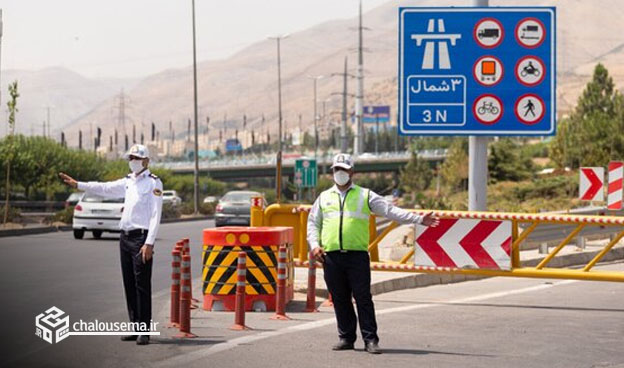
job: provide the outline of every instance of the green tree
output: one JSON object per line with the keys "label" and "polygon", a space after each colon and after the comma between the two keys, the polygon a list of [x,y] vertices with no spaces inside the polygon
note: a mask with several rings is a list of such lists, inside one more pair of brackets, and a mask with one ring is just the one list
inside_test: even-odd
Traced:
{"label": "green tree", "polygon": [[529,157],[522,155],[518,144],[512,138],[502,138],[497,142],[492,143],[489,148],[488,169],[490,182],[507,181],[518,181],[527,179],[532,176],[534,169],[533,163]]}
{"label": "green tree", "polygon": [[15,115],[18,110],[17,107],[17,98],[19,97],[17,80],[10,84],[9,85],[9,91],[10,99],[7,103],[9,114],[8,120],[9,128],[9,133],[7,138],[9,143],[9,151],[7,156],[6,173],[6,184],[5,188],[6,192],[5,198],[4,215],[3,223],[7,224],[9,213],[9,203],[11,163],[15,155],[15,151],[12,146],[15,124]]}
{"label": "green tree", "polygon": [[413,201],[415,198],[415,194],[428,188],[433,178],[433,171],[426,161],[418,157],[417,152],[419,151],[419,147],[413,147],[410,160],[404,168],[400,172],[399,182],[402,189],[406,192],[411,194]]}
{"label": "green tree", "polygon": [[559,168],[568,167],[577,168],[581,166],[604,166],[610,159],[621,158],[624,154],[624,98],[616,89],[613,80],[609,75],[607,70],[602,64],[598,64],[595,69],[592,80],[588,83],[579,99],[576,107],[570,116],[559,123],[557,134],[550,147],[549,155]]}
{"label": "green tree", "polygon": [[446,158],[440,169],[440,174],[446,185],[451,191],[460,190],[464,190],[467,188],[468,172],[468,140],[464,138],[455,138],[448,149]]}

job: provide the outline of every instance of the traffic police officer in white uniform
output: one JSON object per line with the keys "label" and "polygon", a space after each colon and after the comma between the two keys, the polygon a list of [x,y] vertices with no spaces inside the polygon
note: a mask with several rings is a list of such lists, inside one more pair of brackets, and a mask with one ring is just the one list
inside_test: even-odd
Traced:
{"label": "traffic police officer in white uniform", "polygon": [[[152,256],[154,244],[160,223],[162,206],[162,192],[163,188],[161,180],[150,172],[148,168],[149,158],[149,150],[145,146],[136,144],[123,157],[128,159],[130,169],[132,173],[121,179],[109,182],[78,182],[66,174],[60,173],[60,177],[69,185],[82,191],[106,198],[124,198],[124,208],[119,226],[121,231],[120,242],[120,254],[124,288],[130,321],[139,323],[149,329],[152,316],[151,295]],[[145,345],[149,343],[149,335],[131,335],[122,337],[122,341],[135,341],[139,345]]]}
{"label": "traffic police officer in white uniform", "polygon": [[[350,155],[341,153],[335,156],[332,166],[335,186],[321,193],[313,205],[308,217],[307,230],[307,239],[314,258],[323,263],[325,281],[332,296],[340,341],[333,346],[333,350],[344,350],[353,349],[356,338],[356,329],[358,317],[366,352],[377,354],[381,353],[378,343],[377,327],[373,302],[370,290],[370,261],[368,253],[369,235],[369,218],[371,214],[387,218],[402,224],[421,224],[427,226],[437,226],[439,221],[429,213],[423,216],[395,207],[382,197],[370,190],[353,184],[353,161]],[[353,295],[357,308],[357,318],[351,300]]]}

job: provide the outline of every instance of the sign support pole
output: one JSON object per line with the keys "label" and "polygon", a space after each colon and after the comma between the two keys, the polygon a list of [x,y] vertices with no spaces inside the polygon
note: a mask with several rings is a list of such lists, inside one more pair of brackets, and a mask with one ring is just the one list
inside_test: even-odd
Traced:
{"label": "sign support pole", "polygon": [[[485,211],[487,208],[486,199],[487,201],[487,181],[488,177],[487,168],[487,151],[488,137],[480,136],[469,136],[469,171],[468,176],[469,190],[469,211]],[[472,0],[473,6],[480,7],[485,7],[489,6],[489,0]]]}

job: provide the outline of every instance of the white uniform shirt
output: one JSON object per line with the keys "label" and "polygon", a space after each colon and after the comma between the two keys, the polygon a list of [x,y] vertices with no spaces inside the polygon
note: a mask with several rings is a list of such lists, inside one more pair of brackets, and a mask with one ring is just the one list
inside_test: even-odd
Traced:
{"label": "white uniform shirt", "polygon": [[145,244],[153,245],[157,234],[161,218],[162,202],[162,190],[163,188],[161,180],[150,172],[148,169],[137,175],[133,173],[121,179],[108,182],[78,182],[78,189],[101,197],[110,198],[124,198],[124,208],[119,226],[121,230],[127,230],[143,229],[148,230],[148,232]]}
{"label": "white uniform shirt", "polygon": [[[384,198],[374,192],[369,190],[369,207],[372,213],[377,216],[384,217],[402,224],[422,224],[422,216],[416,214],[394,206]],[[322,212],[319,205],[319,196],[314,203],[309,213],[307,225],[307,239],[310,250],[320,246],[319,241],[319,237],[322,227]],[[335,184],[330,190],[339,193],[343,203],[347,192],[353,187],[353,182],[344,192],[340,191]]]}

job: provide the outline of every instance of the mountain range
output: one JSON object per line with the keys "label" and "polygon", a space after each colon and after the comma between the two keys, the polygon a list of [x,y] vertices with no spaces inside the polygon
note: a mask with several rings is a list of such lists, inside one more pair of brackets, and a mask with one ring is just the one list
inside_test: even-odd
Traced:
{"label": "mountain range", "polygon": [[[177,136],[185,136],[188,121],[193,115],[193,93],[192,66],[166,70],[139,80],[96,81],[85,78],[65,69],[51,68],[36,72],[3,71],[3,85],[8,80],[18,79],[22,84],[21,120],[38,122],[34,133],[39,134],[46,104],[53,105],[53,133],[58,137],[62,128],[70,145],[77,145],[78,129],[84,134],[98,126],[102,128],[104,137],[112,135],[115,128],[130,135],[133,125],[148,136],[150,123],[154,122],[162,137],[168,136],[170,122]],[[243,116],[247,117],[247,129],[263,135],[268,131],[277,136],[277,88],[276,41],[260,40],[225,59],[198,62],[198,97],[200,132],[208,130],[212,138],[217,138],[221,129],[228,137],[243,129]],[[341,106],[342,78],[336,74],[342,73],[346,57],[350,74],[354,74],[357,60],[357,17],[349,19],[331,20],[292,34],[281,42],[282,104],[286,132],[301,126],[305,130],[310,129],[313,121],[313,76],[324,75],[317,83],[318,113],[323,116],[319,123],[326,124],[330,120],[338,120]],[[620,88],[624,79],[624,41],[620,21],[624,16],[624,2],[620,0],[526,0],[522,6],[557,6],[557,91],[559,115],[569,113],[598,62],[604,63]],[[364,26],[370,29],[364,32],[365,104],[389,104],[395,114],[397,99],[397,32],[398,6],[466,6],[468,1],[423,0],[419,1],[390,1],[365,13],[363,17]],[[489,6],[515,6],[518,2],[491,0]],[[355,79],[348,78],[348,91],[355,94]],[[120,103],[124,101],[124,125],[120,121]],[[121,85],[125,85],[125,96],[120,98]],[[349,98],[349,110],[353,105],[353,99]],[[262,125],[263,114],[267,122]]]}

